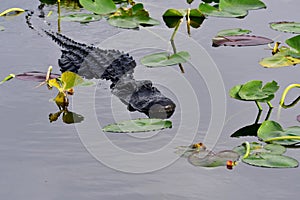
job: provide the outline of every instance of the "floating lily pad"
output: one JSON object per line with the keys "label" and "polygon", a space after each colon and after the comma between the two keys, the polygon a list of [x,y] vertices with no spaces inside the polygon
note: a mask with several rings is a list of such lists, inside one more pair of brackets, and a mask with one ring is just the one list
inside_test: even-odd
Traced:
{"label": "floating lily pad", "polygon": [[65,21],[71,21],[84,23],[96,21],[100,20],[102,17],[99,15],[94,14],[80,13],[74,13],[76,14],[65,15],[67,16],[62,16],[61,19]]}
{"label": "floating lily pad", "polygon": [[116,9],[116,7],[115,3],[111,0],[79,0],[80,4],[87,10],[97,14],[108,14],[114,12]]}
{"label": "floating lily pad", "polygon": [[234,147],[234,151],[238,153],[239,155],[243,156],[242,161],[247,164],[259,167],[278,168],[286,168],[297,167],[298,165],[298,161],[290,157],[282,155],[286,151],[285,147],[282,146],[278,144],[269,144],[262,146],[264,145],[254,142],[251,143],[246,145],[245,146],[246,143],[235,148]]}
{"label": "floating lily pad", "polygon": [[[291,57],[293,56],[286,55],[291,51],[287,50],[281,50],[281,51],[277,53],[271,57],[268,57],[263,59],[258,63],[264,67],[271,68],[277,68],[282,67],[293,66],[300,63],[300,59],[296,58]],[[285,48],[281,48],[279,49],[283,49]]]}
{"label": "floating lily pad", "polygon": [[240,35],[244,35],[249,33],[252,31],[248,30],[239,28],[233,28],[235,29],[230,29],[222,30],[217,33],[217,36],[221,37],[224,36],[231,36]]}
{"label": "floating lily pad", "polygon": [[217,7],[211,5],[207,3],[201,3],[199,6],[199,10],[206,15],[218,17],[233,17],[233,18],[246,16],[248,14],[248,10],[252,10],[257,9],[266,8],[265,4],[262,2],[258,0],[220,0],[219,2],[219,6]]}
{"label": "floating lily pad", "polygon": [[247,163],[247,164],[260,167],[275,168],[294,168],[299,166],[298,161],[293,158],[287,156],[281,155],[277,155],[266,153],[262,153],[258,154],[255,154],[243,159],[243,162]]}
{"label": "floating lily pad", "polygon": [[246,10],[237,9],[231,10],[222,10],[210,5],[206,3],[201,3],[199,6],[199,11],[206,15],[216,17],[233,18],[237,18],[246,16],[248,13],[248,11]]}
{"label": "floating lily pad", "polygon": [[0,13],[0,16],[13,15],[17,15],[21,13],[25,12],[25,10],[20,8],[10,8]]}
{"label": "floating lily pad", "polygon": [[127,133],[130,132],[139,132],[154,131],[172,127],[172,122],[168,120],[157,119],[151,118],[142,118],[140,119],[130,120],[112,124],[106,126],[101,129],[105,132]]}
{"label": "floating lily pad", "polygon": [[274,41],[270,39],[265,37],[250,35],[239,35],[235,36],[219,36],[215,37],[212,39],[213,43],[212,46],[216,47],[223,46],[252,46],[263,45],[268,44],[273,42]]}
{"label": "floating lily pad", "polygon": [[258,137],[266,142],[270,142],[275,144],[288,145],[296,145],[296,144],[300,143],[300,127],[296,126],[290,127],[284,130],[279,123],[278,123],[274,121],[264,121],[258,131]]}
{"label": "floating lily pad", "polygon": [[141,3],[138,3],[128,9],[126,9],[122,7],[117,10],[114,14],[109,17],[108,21],[111,25],[122,28],[131,28],[129,29],[137,28],[141,25],[142,26],[150,26],[159,25],[160,23],[159,21],[154,19],[150,17],[148,11],[146,11]]}
{"label": "floating lily pad", "polygon": [[290,51],[287,53],[291,56],[295,58],[300,58],[300,35],[297,35],[297,36],[290,38],[285,41],[287,45],[288,44],[291,48]]}
{"label": "floating lily pad", "polygon": [[146,66],[149,67],[153,67],[166,66],[173,65],[186,62],[190,59],[190,55],[189,53],[185,51],[182,51],[175,54],[169,55],[169,53],[165,52],[157,53],[149,55],[146,56],[141,59],[141,63]]}
{"label": "floating lily pad", "polygon": [[239,100],[250,101],[268,102],[274,98],[274,94],[279,88],[279,87],[275,81],[269,82],[262,86],[262,81],[258,80],[253,80],[248,82],[243,85],[238,85],[233,87],[230,91],[230,95],[231,97]]}
{"label": "floating lily pad", "polygon": [[270,27],[275,30],[284,32],[288,32],[293,33],[300,34],[300,23],[298,22],[290,22],[285,21],[281,22],[274,22],[270,23]]}
{"label": "floating lily pad", "polygon": [[188,158],[188,160],[191,164],[195,166],[208,167],[212,167],[225,166],[227,165],[227,161],[232,161],[234,162],[238,160],[239,158],[239,154],[233,151],[229,150],[224,150],[226,151],[221,151],[217,153],[215,153],[207,151],[202,151],[195,153],[191,154]]}
{"label": "floating lily pad", "polygon": [[285,42],[291,47],[286,47],[284,46],[279,48],[277,53],[275,53],[272,57],[268,57],[261,60],[260,63],[263,67],[271,68],[275,68],[288,66],[292,66],[300,63],[300,35],[287,39]]}
{"label": "floating lily pad", "polygon": [[[267,153],[271,154],[280,155],[284,154],[286,152],[286,148],[284,146],[277,144],[271,144],[263,145],[259,143],[255,142],[251,142],[253,143],[250,143],[250,150],[249,155],[261,153]],[[240,156],[244,156],[246,153],[246,148],[245,144],[239,146],[234,148],[233,151],[237,152]]]}

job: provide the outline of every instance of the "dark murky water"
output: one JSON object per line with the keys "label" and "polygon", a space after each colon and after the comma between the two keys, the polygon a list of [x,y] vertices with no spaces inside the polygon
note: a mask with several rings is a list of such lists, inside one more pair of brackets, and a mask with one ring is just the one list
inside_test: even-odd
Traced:
{"label": "dark murky water", "polygon": [[[273,31],[268,26],[269,22],[285,20],[296,22],[299,18],[298,8],[300,4],[297,0],[265,1],[269,9],[253,11],[243,20],[214,18],[207,19],[199,30],[192,30],[192,40],[187,39],[184,25],[176,40],[178,50],[192,50],[192,62],[185,65],[186,74],[180,74],[177,67],[170,67],[155,69],[148,69],[139,64],[134,73],[136,79],[151,79],[162,92],[176,101],[177,109],[172,118],[174,128],[158,133],[134,134],[103,134],[93,122],[99,122],[100,126],[131,117],[145,117],[138,113],[128,113],[125,106],[115,97],[111,95],[107,83],[101,80],[99,85],[89,88],[78,88],[73,98],[72,111],[85,116],[85,121],[77,125],[67,125],[59,121],[49,124],[48,114],[58,111],[56,105],[48,100],[56,96],[56,91],[49,91],[44,87],[35,89],[35,83],[15,80],[6,83],[0,86],[1,130],[0,155],[0,194],[3,199],[142,199],[255,199],[282,199],[297,198],[299,194],[299,169],[266,169],[247,166],[241,163],[232,172],[222,168],[209,169],[193,167],[184,159],[176,160],[176,156],[173,152],[176,146],[189,144],[195,137],[195,141],[207,141],[216,150],[230,149],[251,138],[234,139],[229,137],[234,131],[245,125],[250,124],[255,120],[257,110],[254,103],[240,102],[224,96],[232,86],[254,79],[266,81],[276,80],[281,87],[276,98],[272,102],[276,107],[284,87],[291,83],[299,82],[299,67],[276,69],[265,69],[259,66],[258,61],[262,58],[270,55],[270,51],[264,50],[265,46],[238,48],[225,47],[211,48],[211,38],[221,29],[241,27],[252,30],[254,34],[270,37],[277,41],[283,41],[292,35]],[[55,72],[59,72],[57,68],[57,60],[60,56],[60,50],[49,38],[40,36],[26,26],[24,15],[1,19],[0,24],[6,28],[0,35],[1,41],[0,53],[1,57],[0,77],[4,77],[9,74],[35,70],[46,71],[49,65],[53,65]],[[156,48],[170,49],[166,41],[171,34],[171,30],[165,29],[164,25],[148,30],[134,31],[126,31],[112,27],[103,21],[84,25],[78,23],[62,22],[62,33],[80,41],[105,48],[115,48],[130,52],[136,60]],[[173,5],[162,1],[158,3],[150,0],[143,2],[154,18],[160,19],[163,12],[170,7],[180,8],[186,1],[178,1]],[[279,121],[285,126],[297,125],[296,116],[299,112],[297,105],[294,109],[282,110]],[[12,7],[20,7],[33,10],[39,5],[38,1],[5,1],[0,4],[0,10]],[[225,123],[221,133],[212,132],[222,125],[223,108],[226,108]],[[299,150],[288,150],[288,155],[300,160]],[[50,18],[51,29],[56,30],[56,21]],[[125,173],[120,171],[133,172],[151,172],[139,174]],[[36,17],[32,22],[44,26]],[[275,107],[271,119],[277,120]],[[45,11],[55,10],[55,7],[48,6]],[[213,126],[207,136],[210,123]],[[266,114],[267,107],[263,106],[265,110],[262,117]],[[211,57],[206,55],[204,48]],[[297,95],[297,91],[290,95]]]}

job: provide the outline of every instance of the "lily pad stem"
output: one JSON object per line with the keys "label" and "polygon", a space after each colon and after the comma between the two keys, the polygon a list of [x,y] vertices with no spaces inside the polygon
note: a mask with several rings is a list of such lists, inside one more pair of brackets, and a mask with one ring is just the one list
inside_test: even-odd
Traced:
{"label": "lily pad stem", "polygon": [[190,28],[191,30],[190,25],[190,7],[189,9],[188,7],[186,16],[187,20],[186,19],[187,27],[187,31],[189,36],[191,36],[191,33]]}
{"label": "lily pad stem", "polygon": [[288,106],[284,104],[284,103],[286,96],[290,89],[291,90],[292,88],[299,87],[300,87],[300,84],[292,84],[287,87],[285,89],[282,95],[280,102],[280,106],[284,108],[287,108],[292,106]]}
{"label": "lily pad stem", "polygon": [[265,142],[269,142],[281,140],[289,140],[287,139],[294,140],[300,140],[300,136],[283,136],[279,137],[274,137],[263,141]]}
{"label": "lily pad stem", "polygon": [[[178,53],[177,52],[176,47],[174,41],[175,36],[180,26],[183,21],[183,19],[181,19],[177,24],[170,39],[171,44],[173,49],[174,54]],[[179,63],[179,67],[182,73],[184,73],[184,69],[181,63]]]}
{"label": "lily pad stem", "polygon": [[247,158],[249,156],[250,152],[250,144],[247,140],[246,142],[244,142],[246,148],[246,152],[243,157],[243,159]]}
{"label": "lily pad stem", "polygon": [[[268,120],[272,111],[273,107],[272,105],[270,106],[269,104],[269,109],[267,115],[265,119],[265,121]],[[269,102],[268,101],[268,103],[269,103]]]}
{"label": "lily pad stem", "polygon": [[263,110],[259,102],[257,101],[255,101],[256,104],[259,110],[262,111]]}

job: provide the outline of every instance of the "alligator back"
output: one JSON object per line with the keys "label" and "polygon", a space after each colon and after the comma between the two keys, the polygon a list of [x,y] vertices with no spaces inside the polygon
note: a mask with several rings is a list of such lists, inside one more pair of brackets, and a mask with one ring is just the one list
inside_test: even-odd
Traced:
{"label": "alligator back", "polygon": [[61,57],[58,61],[59,66],[62,72],[67,71],[71,71],[77,73],[82,76],[88,79],[98,78],[109,80],[115,83],[121,79],[125,75],[132,74],[135,67],[136,67],[136,63],[132,57],[120,51],[116,50],[103,50],[98,48],[74,41],[67,37],[59,33],[52,32],[43,30],[49,36],[59,45],[63,48]]}

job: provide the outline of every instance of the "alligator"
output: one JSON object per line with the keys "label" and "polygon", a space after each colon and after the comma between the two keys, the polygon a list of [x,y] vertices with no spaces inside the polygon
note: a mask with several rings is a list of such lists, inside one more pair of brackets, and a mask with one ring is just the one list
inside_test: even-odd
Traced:
{"label": "alligator", "polygon": [[91,45],[87,45],[82,43],[77,42],[60,33],[51,31],[43,30],[50,37],[62,48],[62,53],[61,58],[58,59],[58,63],[61,72],[70,71],[74,72],[87,79],[93,79],[93,78],[111,81],[110,88],[112,93],[116,96],[126,105],[129,111],[137,111],[145,114],[150,118],[162,118],[162,119],[171,117],[175,110],[176,105],[171,99],[166,97],[154,86],[150,80],[135,80],[133,76],[134,68],[136,67],[136,63],[132,56],[127,53],[122,52],[118,50],[104,50]]}

